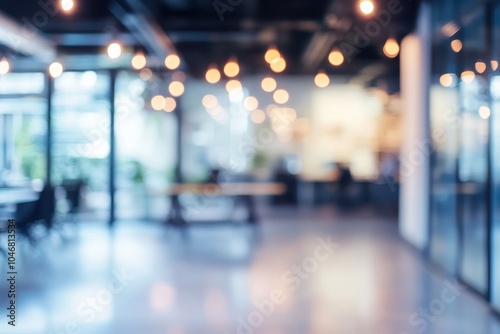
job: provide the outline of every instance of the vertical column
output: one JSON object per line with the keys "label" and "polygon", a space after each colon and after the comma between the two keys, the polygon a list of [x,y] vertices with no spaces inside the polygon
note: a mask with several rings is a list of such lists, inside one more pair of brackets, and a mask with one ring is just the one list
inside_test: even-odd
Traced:
{"label": "vertical column", "polygon": [[402,236],[417,248],[425,250],[428,243],[429,217],[430,176],[429,172],[430,166],[431,142],[429,132],[429,102],[431,43],[431,4],[422,1],[415,32],[403,39],[401,49],[401,90],[403,105],[403,130],[404,136],[401,150],[400,191],[400,218],[399,229]]}
{"label": "vertical column", "polygon": [[177,102],[177,106],[174,112],[174,114],[177,126],[176,149],[176,157],[175,178],[175,183],[181,183],[183,179],[182,172],[182,130],[183,122],[182,107],[181,100],[179,97],[176,102]]}
{"label": "vertical column", "polygon": [[110,73],[109,99],[110,105],[110,137],[109,139],[110,143],[109,164],[109,187],[110,201],[109,224],[111,226],[113,226],[116,218],[116,214],[115,210],[116,206],[115,199],[116,185],[115,181],[116,161],[116,152],[115,129],[115,92],[117,72],[116,70],[111,70]]}
{"label": "vertical column", "polygon": [[54,89],[54,79],[50,75],[46,75],[47,95],[47,106],[46,121],[47,127],[46,132],[47,130],[46,155],[46,185],[51,186],[52,184],[52,151],[53,143],[52,114],[52,105]]}

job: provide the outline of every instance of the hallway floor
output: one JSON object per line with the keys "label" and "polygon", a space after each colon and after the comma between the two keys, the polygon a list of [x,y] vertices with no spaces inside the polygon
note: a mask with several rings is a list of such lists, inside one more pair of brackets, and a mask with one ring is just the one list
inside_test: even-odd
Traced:
{"label": "hallway floor", "polygon": [[[396,222],[392,219],[378,218],[369,213],[339,215],[327,209],[314,211],[284,209],[267,214],[260,226],[221,224],[196,224],[183,231],[145,222],[121,222],[111,232],[103,225],[89,223],[65,228],[66,243],[56,235],[38,245],[35,251],[21,239],[18,244],[17,319],[16,328],[9,327],[4,314],[0,327],[1,333],[45,334],[80,333],[105,334],[213,334],[253,333],[266,334],[399,334],[422,333],[447,334],[500,334],[500,322],[480,299],[445,277],[430,271],[418,254],[398,238]],[[2,278],[0,301],[5,314],[7,284]]]}

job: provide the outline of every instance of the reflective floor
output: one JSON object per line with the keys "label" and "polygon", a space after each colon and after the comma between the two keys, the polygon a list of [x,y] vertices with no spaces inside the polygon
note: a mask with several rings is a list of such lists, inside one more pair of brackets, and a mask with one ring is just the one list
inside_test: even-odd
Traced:
{"label": "reflective floor", "polygon": [[[6,325],[5,314],[0,325],[1,333],[87,333],[91,334],[112,333],[139,334],[238,333],[385,334],[430,333],[443,334],[500,333],[500,321],[493,316],[481,300],[445,277],[430,271],[418,254],[398,239],[395,219],[377,218],[370,212],[340,215],[327,208],[314,211],[284,209],[266,215],[260,226],[221,224],[196,224],[185,230],[171,229],[149,222],[121,222],[112,232],[100,224],[84,223],[77,227],[69,225],[60,233],[54,234],[34,248],[19,240],[17,322],[14,330]],[[0,302],[6,306],[6,282],[2,279]]]}

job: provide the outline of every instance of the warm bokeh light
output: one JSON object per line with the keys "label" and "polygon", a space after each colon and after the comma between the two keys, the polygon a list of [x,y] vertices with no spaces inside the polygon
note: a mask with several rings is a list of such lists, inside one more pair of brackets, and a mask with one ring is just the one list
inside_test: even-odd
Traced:
{"label": "warm bokeh light", "polygon": [[166,97],[168,98],[165,98],[165,107],[162,109],[166,112],[170,112],[174,111],[177,105],[177,104],[174,98],[170,97]]}
{"label": "warm bokeh light", "polygon": [[7,58],[3,57],[0,61],[0,75],[3,75],[9,72],[10,70],[10,64]]}
{"label": "warm bokeh light", "polygon": [[375,8],[373,1],[369,0],[362,0],[359,5],[359,7],[362,13],[366,15],[368,15],[372,14]]}
{"label": "warm bokeh light", "polygon": [[180,57],[176,54],[169,54],[165,59],[164,63],[167,69],[172,70],[173,70],[177,69],[180,65],[181,61],[180,62]]}
{"label": "warm bokeh light", "polygon": [[148,68],[145,68],[140,71],[139,75],[142,80],[147,81],[151,79],[153,75],[152,71]]}
{"label": "warm bokeh light", "polygon": [[473,81],[475,77],[475,73],[472,71],[465,71],[461,73],[461,78],[463,81],[468,83]]}
{"label": "warm bokeh light", "polygon": [[63,71],[63,67],[62,64],[58,62],[53,62],[49,67],[49,74],[50,74],[52,78],[56,78],[62,75]]}
{"label": "warm bokeh light", "polygon": [[461,51],[463,46],[461,41],[458,39],[456,39],[451,42],[451,47],[454,52],[457,53]]}
{"label": "warm bokeh light", "polygon": [[224,72],[226,76],[232,78],[232,77],[236,77],[239,73],[240,69],[238,63],[235,61],[229,61],[224,67]]}
{"label": "warm bokeh light", "polygon": [[241,89],[242,87],[241,83],[237,80],[231,80],[227,82],[226,87],[226,91],[229,92],[235,89]]}
{"label": "warm bokeh light", "polygon": [[276,61],[278,61],[281,56],[279,52],[276,48],[272,47],[268,49],[265,55],[265,58],[266,62],[270,64]]}
{"label": "warm bokeh light", "polygon": [[60,2],[59,4],[61,9],[65,12],[69,13],[73,11],[75,5],[74,0],[60,0]]}
{"label": "warm bokeh light", "polygon": [[323,72],[319,72],[315,77],[314,80],[315,84],[320,88],[323,88],[328,86],[330,82],[330,80],[328,76]]}
{"label": "warm bokeh light", "polygon": [[270,65],[272,71],[276,73],[280,73],[284,71],[286,68],[286,62],[284,58],[281,57],[276,60],[273,61]]}
{"label": "warm bokeh light", "polygon": [[490,117],[491,113],[490,108],[486,106],[481,106],[479,109],[479,114],[482,119],[488,119]]}
{"label": "warm bokeh light", "polygon": [[334,66],[338,66],[342,65],[344,61],[344,57],[342,53],[338,50],[332,50],[329,55],[328,58],[329,62]]}
{"label": "warm bokeh light", "polygon": [[220,81],[221,77],[221,73],[220,72],[217,68],[213,67],[210,67],[207,71],[205,77],[208,83],[214,84]]}
{"label": "warm bokeh light", "polygon": [[132,59],[131,63],[133,68],[137,70],[139,70],[143,69],[146,65],[147,61],[145,56],[144,53],[140,52],[137,52]]}
{"label": "warm bokeh light", "polygon": [[115,41],[115,42],[110,43],[107,49],[107,53],[110,59],[116,59],[120,57],[122,53],[122,47],[120,43]]}
{"label": "warm bokeh light", "polygon": [[151,105],[153,109],[158,111],[163,109],[164,108],[166,104],[165,97],[164,97],[161,95],[155,95],[151,100]]}
{"label": "warm bokeh light", "polygon": [[455,75],[453,74],[448,73],[442,75],[439,80],[441,85],[444,87],[450,87],[454,85],[455,81]]}
{"label": "warm bokeh light", "polygon": [[383,51],[385,55],[389,58],[394,58],[398,56],[400,51],[400,48],[398,42],[393,38],[389,38],[386,42],[383,48]]}
{"label": "warm bokeh light", "polygon": [[257,109],[251,112],[251,120],[256,124],[260,124],[264,122],[266,118],[266,116],[265,112],[259,109]]}
{"label": "warm bokeh light", "polygon": [[261,83],[261,88],[266,92],[272,92],[276,89],[277,85],[277,84],[276,80],[270,77],[266,77],[268,78],[264,78]]}
{"label": "warm bokeh light", "polygon": [[497,70],[499,66],[499,62],[495,60],[492,60],[491,63],[492,70],[495,71]]}
{"label": "warm bokeh light", "polygon": [[254,96],[250,96],[244,99],[244,107],[249,111],[253,111],[258,108],[259,104],[257,98],[253,97]]}
{"label": "warm bokeh light", "polygon": [[181,96],[184,93],[185,89],[184,85],[182,82],[178,81],[175,81],[171,82],[168,88],[169,91],[172,96],[177,97]]}
{"label": "warm bokeh light", "polygon": [[274,101],[279,104],[285,104],[289,99],[289,95],[287,91],[283,89],[279,89],[274,92],[273,97]]}
{"label": "warm bokeh light", "polygon": [[475,68],[477,72],[481,74],[485,72],[487,67],[486,64],[487,63],[481,62],[476,62],[475,64]]}
{"label": "warm bokeh light", "polygon": [[216,107],[218,104],[217,98],[213,95],[209,94],[203,97],[202,102],[203,106],[207,109],[211,109]]}

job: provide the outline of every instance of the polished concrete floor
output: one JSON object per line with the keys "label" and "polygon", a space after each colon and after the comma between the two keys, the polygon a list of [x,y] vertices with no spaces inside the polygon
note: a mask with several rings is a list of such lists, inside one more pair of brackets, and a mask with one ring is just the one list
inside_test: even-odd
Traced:
{"label": "polished concrete floor", "polygon": [[462,334],[500,333],[500,322],[482,301],[459,285],[436,272],[431,272],[416,252],[399,240],[394,219],[377,217],[368,212],[340,215],[326,208],[312,211],[284,209],[268,213],[260,226],[221,224],[196,224],[185,230],[167,228],[151,222],[121,222],[111,231],[101,224],[85,223],[77,227],[68,225],[62,232],[64,239],[55,233],[33,248],[21,240],[18,245],[17,320],[15,329],[7,325],[5,307],[7,303],[5,279],[0,285],[1,320],[0,333],[54,333],[186,334],[190,333],[229,334],[237,333],[288,334],[407,334],[411,333]]}

